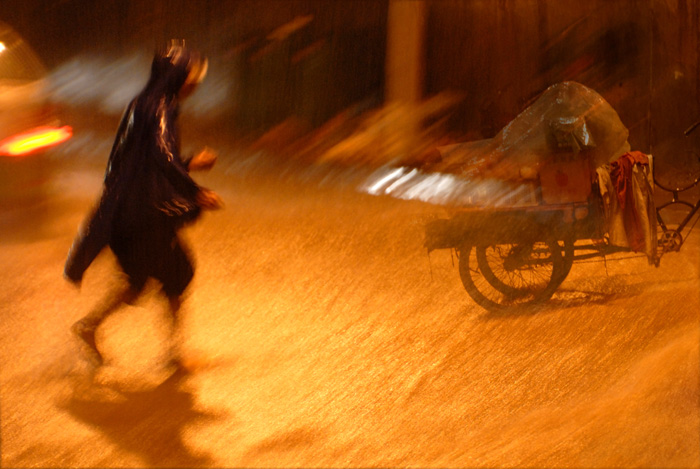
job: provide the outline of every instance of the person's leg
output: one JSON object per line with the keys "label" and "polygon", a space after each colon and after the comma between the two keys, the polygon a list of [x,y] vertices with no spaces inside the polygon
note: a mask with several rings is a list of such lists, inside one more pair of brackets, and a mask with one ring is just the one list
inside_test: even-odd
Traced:
{"label": "person's leg", "polygon": [[104,360],[96,344],[95,335],[97,329],[104,320],[124,304],[130,304],[134,302],[140,293],[141,287],[130,283],[126,288],[120,287],[113,291],[98,305],[83,318],[72,325],[72,332],[82,341],[84,352],[91,363],[96,366],[101,366]]}
{"label": "person's leg", "polygon": [[168,311],[171,322],[171,332],[169,346],[169,353],[168,366],[173,367],[176,373],[181,373],[186,374],[190,372],[188,366],[185,362],[182,351],[182,345],[183,339],[181,335],[181,317],[180,317],[182,302],[180,294],[170,294],[166,293],[168,306]]}
{"label": "person's leg", "polygon": [[178,350],[182,342],[181,333],[182,322],[181,317],[182,297],[194,274],[194,268],[187,253],[177,238],[173,237],[169,244],[170,248],[162,263],[163,269],[158,276],[163,286],[163,292],[167,298],[168,308],[172,326],[171,343],[171,352],[170,364],[181,370],[185,370],[180,350]]}
{"label": "person's leg", "polygon": [[173,329],[176,332],[179,328],[179,315],[182,303],[181,297],[178,293],[177,295],[167,295],[168,307],[169,312],[172,323]]}

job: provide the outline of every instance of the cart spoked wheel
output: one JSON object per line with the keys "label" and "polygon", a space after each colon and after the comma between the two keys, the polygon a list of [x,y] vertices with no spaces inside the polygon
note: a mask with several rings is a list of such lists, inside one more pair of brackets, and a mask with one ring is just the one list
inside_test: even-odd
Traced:
{"label": "cart spoked wheel", "polygon": [[[465,246],[460,249],[459,269],[462,282],[469,295],[481,306],[490,310],[498,310],[515,306],[531,304],[548,300],[567,275],[566,253],[562,256],[562,248],[566,252],[567,245],[562,246],[555,240],[512,244],[497,244],[482,246]],[[571,243],[571,259],[573,259],[573,243]]]}

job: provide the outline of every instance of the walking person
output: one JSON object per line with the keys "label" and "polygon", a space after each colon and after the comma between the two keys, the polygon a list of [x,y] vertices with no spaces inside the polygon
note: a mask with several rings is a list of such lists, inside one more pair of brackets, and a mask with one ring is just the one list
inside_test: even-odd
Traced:
{"label": "walking person", "polygon": [[181,101],[193,92],[207,73],[207,60],[199,54],[174,41],[169,46],[155,53],[150,77],[144,88],[129,104],[120,123],[107,165],[102,194],[97,205],[73,243],[64,268],[65,278],[79,285],[84,273],[95,258],[106,246],[111,249],[128,280],[128,285],[108,297],[106,301],[73,325],[72,330],[82,342],[92,365],[101,366],[104,361],[95,341],[95,331],[106,318],[124,304],[129,304],[137,299],[149,278],[159,280],[176,328],[182,296],[194,275],[194,268],[190,256],[177,233],[180,228],[198,218],[202,209],[217,209],[223,205],[216,193],[197,184],[189,175],[190,170],[212,167],[216,156],[206,149],[187,161],[181,158],[177,120]]}

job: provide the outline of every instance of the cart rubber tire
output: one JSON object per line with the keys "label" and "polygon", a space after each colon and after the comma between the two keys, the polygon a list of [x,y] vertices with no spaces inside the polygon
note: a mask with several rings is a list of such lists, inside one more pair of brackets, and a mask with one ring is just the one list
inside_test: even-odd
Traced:
{"label": "cart rubber tire", "polygon": [[[520,289],[504,282],[496,276],[488,261],[486,254],[486,247],[481,246],[476,248],[478,266],[482,274],[489,284],[502,293],[506,295],[514,296],[520,294]],[[557,287],[563,282],[570,271],[572,267],[574,259],[574,241],[572,237],[568,237],[558,242],[562,251],[562,255],[563,265],[561,271],[556,274],[553,278],[556,283]]]}
{"label": "cart rubber tire", "polygon": [[557,279],[557,288],[563,282],[568,275],[571,270],[574,260],[574,246],[575,240],[571,237],[567,237],[558,242],[563,249],[562,253],[563,259],[563,269],[559,276]]}
{"label": "cart rubber tire", "polygon": [[[497,277],[487,259],[486,250],[495,246],[480,246],[464,245],[459,251],[459,270],[461,279],[466,291],[476,303],[488,310],[496,311],[543,302],[550,298],[557,288],[564,280],[573,260],[573,241],[569,247],[565,244],[565,255],[562,257],[562,248],[556,240],[547,240],[542,243],[545,250],[549,255],[548,260],[545,264],[551,264],[551,272],[544,275],[541,286],[537,291],[533,291],[528,288],[509,285]],[[524,249],[531,249],[525,242]],[[567,249],[571,255],[566,255]]]}

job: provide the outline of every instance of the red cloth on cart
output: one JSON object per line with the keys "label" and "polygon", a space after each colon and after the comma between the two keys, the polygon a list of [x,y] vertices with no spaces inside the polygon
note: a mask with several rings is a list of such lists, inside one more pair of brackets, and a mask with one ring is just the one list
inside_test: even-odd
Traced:
{"label": "red cloth on cart", "polygon": [[638,151],[632,151],[626,153],[610,164],[610,176],[615,189],[620,207],[623,211],[625,229],[630,247],[633,251],[638,252],[645,250],[645,228],[642,221],[643,214],[639,213],[635,204],[631,181],[634,164],[649,165],[649,160],[646,154]]}

